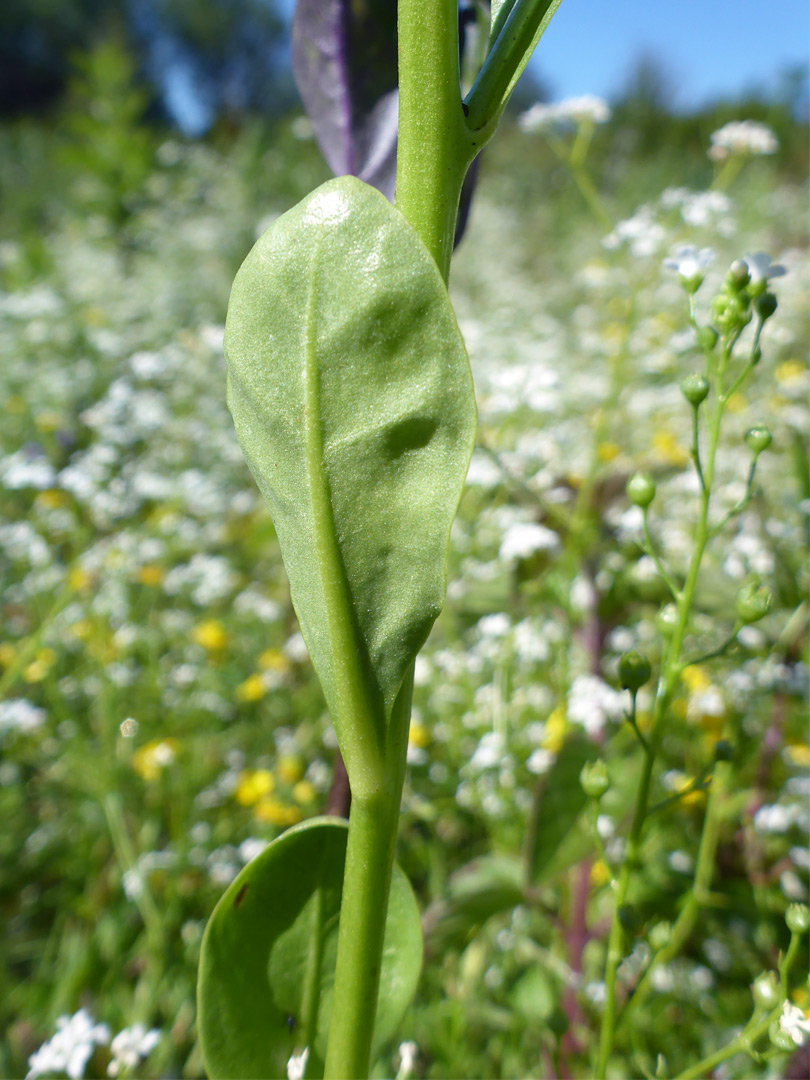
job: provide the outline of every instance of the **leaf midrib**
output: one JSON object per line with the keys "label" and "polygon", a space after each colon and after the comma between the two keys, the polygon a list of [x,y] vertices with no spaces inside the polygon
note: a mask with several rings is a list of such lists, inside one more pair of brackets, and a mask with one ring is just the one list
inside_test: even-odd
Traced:
{"label": "leaf midrib", "polygon": [[[379,722],[365,679],[361,661],[364,645],[359,636],[346,574],[338,543],[329,483],[325,467],[320,371],[316,346],[317,308],[317,281],[321,252],[321,241],[316,239],[310,265],[306,311],[303,323],[305,456],[318,571],[322,589],[332,661],[331,665],[339,715],[333,717],[333,722],[341,731],[345,757],[354,756],[351,751],[359,742],[366,744],[358,761],[367,760],[368,750],[367,735],[374,735],[373,743],[380,749],[384,746],[384,722]],[[347,760],[347,766],[351,774],[351,762]]]}

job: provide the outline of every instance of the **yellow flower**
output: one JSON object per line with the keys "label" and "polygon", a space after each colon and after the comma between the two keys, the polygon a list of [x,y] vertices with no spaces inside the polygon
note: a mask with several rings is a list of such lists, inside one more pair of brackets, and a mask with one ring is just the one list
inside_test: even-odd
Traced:
{"label": "yellow flower", "polygon": [[590,880],[593,885],[599,887],[607,883],[610,879],[610,872],[608,866],[601,858],[592,865],[590,873]]}
{"label": "yellow flower", "polygon": [[142,584],[149,586],[159,586],[162,582],[165,576],[163,568],[156,564],[146,564],[138,569],[137,580]]}
{"label": "yellow flower", "polygon": [[245,703],[255,702],[261,699],[266,693],[266,688],[262,677],[259,673],[254,673],[245,680],[236,688],[235,695],[238,701]]}
{"label": "yellow flower", "polygon": [[310,804],[315,801],[317,793],[313,784],[309,781],[305,779],[295,784],[292,794],[295,802],[304,805]]}
{"label": "yellow flower", "polygon": [[258,658],[258,666],[264,670],[281,671],[285,671],[289,669],[290,665],[288,660],[284,654],[278,649],[269,649],[262,652]]}
{"label": "yellow flower", "polygon": [[667,464],[675,466],[684,466],[689,460],[689,455],[678,442],[672,433],[665,430],[661,430],[655,433],[652,438],[652,445],[657,457]]}
{"label": "yellow flower", "polygon": [[616,458],[620,453],[620,447],[615,443],[607,441],[599,443],[597,447],[597,457],[600,462],[604,464],[608,463]]}
{"label": "yellow flower", "polygon": [[687,687],[691,693],[701,693],[706,691],[711,685],[711,680],[704,669],[699,665],[695,664],[689,666],[684,669],[681,675],[681,680]]}
{"label": "yellow flower", "polygon": [[745,395],[740,392],[736,392],[728,399],[726,407],[730,413],[741,413],[747,408],[749,403]]}
{"label": "yellow flower", "polygon": [[564,705],[560,703],[552,712],[546,721],[544,738],[542,742],[542,748],[557,753],[563,745],[567,728],[567,719]]}
{"label": "yellow flower", "polygon": [[41,682],[47,675],[57,658],[56,654],[53,649],[47,648],[39,650],[33,662],[27,665],[23,671],[23,676],[26,682],[31,683]]}
{"label": "yellow flower", "polygon": [[61,418],[58,413],[51,411],[45,411],[36,415],[34,420],[35,426],[40,432],[49,433],[57,430],[60,426],[62,422]]}
{"label": "yellow flower", "polygon": [[171,764],[175,760],[178,744],[176,739],[169,738],[152,741],[137,749],[132,756],[132,767],[146,782],[153,782],[159,777],[161,770]]}
{"label": "yellow flower", "polygon": [[233,795],[242,806],[249,806],[272,793],[275,788],[275,778],[269,770],[246,770],[241,774],[239,782]]}
{"label": "yellow flower", "polygon": [[69,571],[67,578],[67,582],[70,589],[77,592],[82,591],[91,583],[91,575],[85,570],[79,567],[75,567]]}
{"label": "yellow flower", "polygon": [[90,637],[93,631],[93,625],[91,620],[84,618],[72,623],[69,628],[71,635],[79,639],[85,639]]}
{"label": "yellow flower", "polygon": [[215,619],[209,619],[195,626],[191,632],[192,639],[209,652],[221,651],[227,643],[227,635],[225,629],[220,621]]}
{"label": "yellow flower", "polygon": [[777,364],[775,371],[776,380],[781,383],[789,383],[797,382],[806,378],[808,372],[806,366],[796,358]]}
{"label": "yellow flower", "polygon": [[784,748],[783,755],[787,762],[795,767],[804,768],[810,767],[810,747],[805,743],[797,742],[799,743],[788,743]]}
{"label": "yellow flower", "polygon": [[0,665],[7,669],[10,666],[14,659],[17,651],[14,645],[10,642],[2,642],[0,645]]}
{"label": "yellow flower", "polygon": [[276,767],[276,771],[279,778],[283,783],[292,785],[301,780],[304,774],[304,767],[303,763],[299,757],[291,755],[287,755],[280,758]]}
{"label": "yellow flower", "polygon": [[270,796],[266,796],[258,801],[254,808],[254,816],[258,821],[278,826],[290,826],[302,820],[302,813],[298,807],[285,804],[277,799]]}
{"label": "yellow flower", "polygon": [[39,493],[35,500],[37,506],[44,509],[55,509],[66,505],[71,501],[66,492],[59,489],[49,489]]}
{"label": "yellow flower", "polygon": [[427,747],[430,743],[430,734],[426,727],[418,722],[411,722],[409,733],[409,744],[420,749]]}

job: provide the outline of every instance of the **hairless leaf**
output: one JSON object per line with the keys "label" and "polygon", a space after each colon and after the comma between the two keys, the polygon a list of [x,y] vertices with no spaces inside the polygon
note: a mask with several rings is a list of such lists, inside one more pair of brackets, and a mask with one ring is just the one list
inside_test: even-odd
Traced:
{"label": "hairless leaf", "polygon": [[[215,1079],[285,1077],[288,1058],[308,1047],[307,1077],[321,1076],[333,994],[337,932],[348,830],[346,821],[318,817],[287,831],[244,868],[221,898],[207,926],[202,946],[198,992],[198,1028],[208,1075]],[[377,1053],[394,1035],[416,989],[422,956],[422,940],[419,913],[410,884],[401,869],[395,865],[385,930],[379,999],[374,1036]]]}
{"label": "hairless leaf", "polygon": [[325,159],[336,175],[352,174],[375,186],[393,202],[396,158],[397,120],[397,4],[391,0],[366,0],[362,4],[349,0],[298,0],[292,23],[293,73]]}
{"label": "hairless leaf", "polygon": [[272,225],[253,248],[236,276],[227,316],[225,346],[228,369],[228,399],[242,449],[273,516],[302,632],[319,675],[354,788],[353,765],[367,759],[370,738],[381,751],[395,697],[444,600],[446,547],[473,446],[476,420],[471,371],[445,286],[431,256],[403,216],[374,189],[349,176],[327,182]]}

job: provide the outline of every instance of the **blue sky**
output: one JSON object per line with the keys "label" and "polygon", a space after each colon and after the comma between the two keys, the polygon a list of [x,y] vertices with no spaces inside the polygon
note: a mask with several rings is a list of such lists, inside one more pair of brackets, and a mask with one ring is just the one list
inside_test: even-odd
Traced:
{"label": "blue sky", "polygon": [[546,33],[531,64],[548,85],[554,98],[590,93],[609,98],[619,92],[634,60],[644,53],[659,58],[674,90],[676,107],[686,111],[721,96],[734,96],[755,84],[773,91],[780,71],[790,65],[801,65],[806,71],[810,62],[810,5],[804,0],[620,0],[563,0]]}

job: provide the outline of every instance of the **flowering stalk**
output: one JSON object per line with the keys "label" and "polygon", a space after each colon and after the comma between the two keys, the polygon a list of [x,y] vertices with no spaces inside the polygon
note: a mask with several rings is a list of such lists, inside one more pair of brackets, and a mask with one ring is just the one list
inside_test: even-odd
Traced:
{"label": "flowering stalk", "polygon": [[[771,268],[768,257],[752,256],[732,266],[723,291],[714,303],[714,314],[723,332],[720,338],[712,328],[699,328],[695,316],[694,295],[702,282],[702,263],[696,252],[684,249],[680,263],[675,266],[690,299],[690,316],[703,351],[708,378],[714,393],[708,424],[706,453],[701,460],[697,411],[706,398],[709,386],[685,381],[682,390],[695,415],[692,458],[698,476],[700,507],[693,538],[693,548],[682,589],[674,581],[656,556],[656,565],[674,595],[674,604],[662,612],[666,632],[660,676],[654,699],[651,732],[643,744],[644,760],[626,852],[615,891],[605,976],[606,994],[597,1061],[597,1077],[604,1079],[613,1044],[617,1012],[616,974],[626,950],[628,891],[634,869],[640,864],[643,830],[650,812],[649,795],[653,772],[669,708],[683,670],[696,660],[683,657],[683,645],[693,607],[700,569],[708,545],[729,518],[743,509],[751,495],[743,499],[715,525],[710,522],[711,495],[723,415],[729,400],[759,360],[759,341],[763,322],[775,309],[775,300],[763,307],[761,300],[768,278],[785,272],[781,267]],[[686,905],[676,923],[666,957],[675,956],[689,936],[699,910],[709,895],[719,832],[719,810],[730,782],[731,764],[723,761],[715,769],[693,885]],[[646,514],[656,492],[650,477],[636,475],[628,484],[628,496],[643,512],[645,547],[654,555]],[[752,301],[756,303],[759,317],[751,352],[738,376],[728,379],[734,348],[750,318]],[[757,457],[770,441],[770,436],[759,438],[751,430],[746,439],[754,454],[746,491],[751,491]],[[767,603],[759,615],[743,607],[738,594],[736,630],[766,613]]]}

